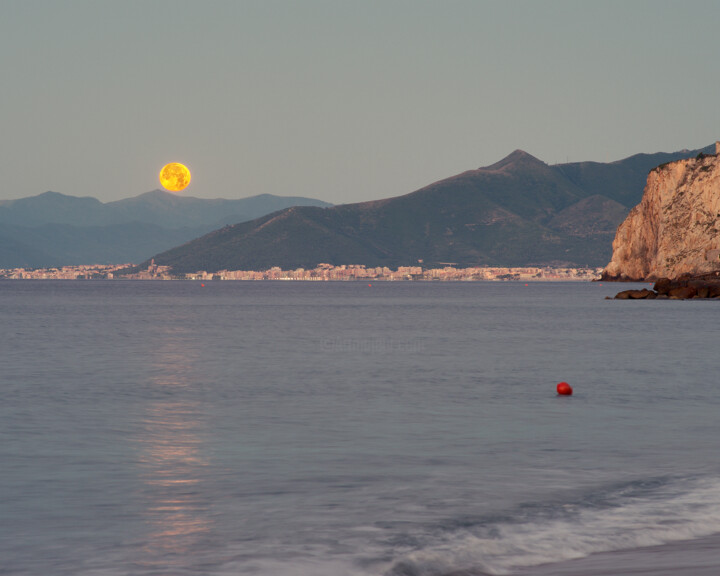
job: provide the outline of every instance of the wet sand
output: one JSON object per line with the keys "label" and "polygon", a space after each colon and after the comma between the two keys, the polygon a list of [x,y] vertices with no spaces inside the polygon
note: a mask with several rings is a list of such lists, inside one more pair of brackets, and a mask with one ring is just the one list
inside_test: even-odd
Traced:
{"label": "wet sand", "polygon": [[596,554],[580,559],[528,568],[512,572],[513,576],[716,576],[720,575],[720,534],[706,538],[672,543],[665,545]]}

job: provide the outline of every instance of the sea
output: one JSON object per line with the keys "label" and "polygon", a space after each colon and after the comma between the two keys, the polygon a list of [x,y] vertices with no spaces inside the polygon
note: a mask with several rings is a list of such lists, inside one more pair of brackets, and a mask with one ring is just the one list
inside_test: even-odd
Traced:
{"label": "sea", "polygon": [[[389,576],[716,575],[720,573],[720,300],[666,301],[605,299],[630,286],[598,282],[385,282],[7,281],[0,281],[0,575],[35,576]],[[574,395],[557,396],[556,383],[570,382]]]}

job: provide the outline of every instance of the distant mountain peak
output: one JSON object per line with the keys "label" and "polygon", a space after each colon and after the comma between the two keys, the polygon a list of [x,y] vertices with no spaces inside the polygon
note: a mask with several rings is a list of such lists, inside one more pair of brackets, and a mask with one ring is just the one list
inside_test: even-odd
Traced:
{"label": "distant mountain peak", "polygon": [[50,190],[45,192],[32,196],[15,200],[16,201],[36,201],[59,200],[76,200],[82,197],[73,196]]}
{"label": "distant mountain peak", "polygon": [[8,201],[5,205],[18,205],[55,204],[62,203],[72,205],[79,202],[84,203],[88,202],[102,204],[96,198],[88,196],[81,197],[69,195],[54,191],[47,191],[36,195]]}
{"label": "distant mountain peak", "polygon": [[487,170],[501,170],[510,166],[517,166],[521,165],[530,166],[538,166],[545,167],[547,164],[528,153],[520,149],[517,149],[498,162],[484,168]]}
{"label": "distant mountain peak", "polygon": [[172,193],[158,188],[141,194],[132,198],[147,198],[158,197],[162,198],[175,197],[183,197],[176,193]]}

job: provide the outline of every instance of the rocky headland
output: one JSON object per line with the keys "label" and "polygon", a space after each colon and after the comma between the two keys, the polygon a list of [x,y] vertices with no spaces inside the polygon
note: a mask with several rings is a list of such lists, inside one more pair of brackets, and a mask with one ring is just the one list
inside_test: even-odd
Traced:
{"label": "rocky headland", "polygon": [[714,294],[716,277],[720,270],[720,142],[716,142],[715,154],[699,154],[694,158],[680,160],[660,165],[649,173],[641,203],[634,207],[618,229],[613,244],[612,260],[602,273],[602,280],[637,281],[662,280],[663,291],[655,289],[655,297],[667,295],[663,288],[670,282],[674,291],[684,290],[685,297],[692,297],[705,292],[698,283],[709,283],[708,290]]}

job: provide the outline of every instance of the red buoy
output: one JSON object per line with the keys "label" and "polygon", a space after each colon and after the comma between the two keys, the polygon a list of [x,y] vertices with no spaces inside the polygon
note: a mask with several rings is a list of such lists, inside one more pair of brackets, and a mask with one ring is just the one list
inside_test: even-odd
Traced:
{"label": "red buoy", "polygon": [[571,395],[573,394],[573,390],[571,386],[566,382],[561,382],[557,384],[557,391],[558,395]]}

